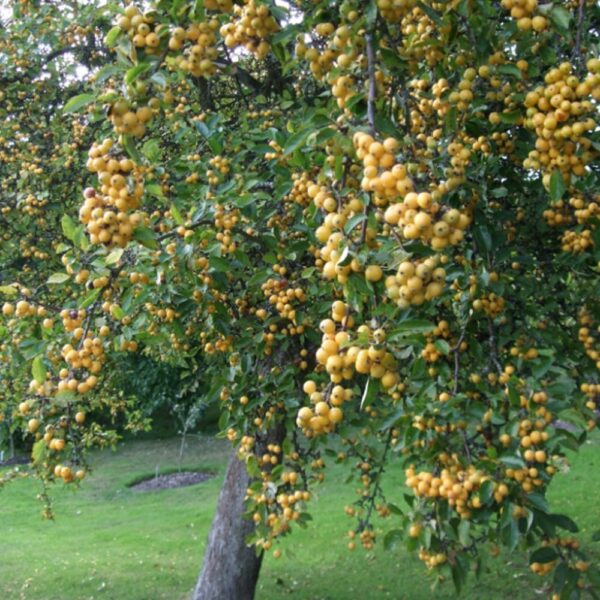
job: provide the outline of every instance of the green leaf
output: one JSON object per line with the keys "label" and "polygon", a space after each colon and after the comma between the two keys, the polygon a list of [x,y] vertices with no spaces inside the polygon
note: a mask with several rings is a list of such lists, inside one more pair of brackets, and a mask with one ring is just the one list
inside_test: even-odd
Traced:
{"label": "green leaf", "polygon": [[572,16],[570,12],[564,8],[559,6],[555,6],[550,12],[549,16],[552,23],[561,33],[568,33]]}
{"label": "green leaf", "polygon": [[310,128],[297,132],[288,138],[284,151],[283,156],[286,156],[292,153],[297,149],[304,145],[310,135],[315,131]]}
{"label": "green leaf", "polygon": [[377,18],[377,5],[375,0],[369,0],[365,12],[365,16],[366,22],[368,27],[372,27],[375,23]]}
{"label": "green leaf", "polygon": [[569,517],[565,515],[559,514],[548,515],[550,519],[556,526],[576,534],[579,530],[577,524]]}
{"label": "green leaf", "polygon": [[209,264],[211,268],[219,272],[226,273],[231,271],[231,262],[221,257],[213,256],[209,260]]}
{"label": "green leaf", "polygon": [[457,555],[455,562],[451,566],[451,572],[454,585],[457,593],[460,593],[465,582],[467,573],[461,561],[457,559],[460,557]]}
{"label": "green leaf", "polygon": [[359,224],[366,220],[367,220],[367,216],[363,214],[358,214],[349,219],[345,225],[344,228],[345,233],[348,234]]}
{"label": "green leaf", "polygon": [[172,213],[173,218],[178,225],[183,225],[184,221],[183,217],[180,212],[176,205],[172,202],[170,209],[171,215]]}
{"label": "green leaf", "polygon": [[47,449],[45,441],[42,438],[33,444],[31,455],[32,461],[36,465],[41,464],[45,460]]}
{"label": "green leaf", "polygon": [[64,272],[58,272],[49,276],[46,282],[48,284],[60,284],[70,279],[70,275]]}
{"label": "green leaf", "polygon": [[147,193],[159,199],[165,199],[162,189],[160,185],[156,183],[150,183],[145,186],[145,189]]}
{"label": "green leaf", "polygon": [[522,116],[519,111],[513,111],[509,112],[501,112],[499,116],[501,123],[512,124],[518,123]]}
{"label": "green leaf", "polygon": [[539,493],[531,493],[526,496],[528,503],[542,512],[547,513],[549,508],[547,500]]}
{"label": "green leaf", "polygon": [[149,69],[151,65],[148,63],[140,63],[129,69],[125,75],[124,82],[125,80],[126,85],[130,85],[143,73]]}
{"label": "green leaf", "polygon": [[142,149],[142,153],[148,160],[152,162],[156,162],[160,159],[161,153],[160,146],[157,140],[153,139],[150,139],[143,144]]}
{"label": "green leaf", "polygon": [[141,226],[134,229],[133,235],[134,239],[147,248],[155,250],[159,248],[159,245],[153,232],[149,228]]}
{"label": "green leaf", "polygon": [[132,160],[133,160],[137,163],[142,163],[142,158],[134,142],[132,136],[128,135],[121,136],[122,141],[122,145],[124,149]]}
{"label": "green leaf", "polygon": [[69,114],[75,112],[84,107],[95,101],[95,95],[90,93],[78,95],[70,99],[65,105],[63,109],[63,114]]}
{"label": "green leaf", "polygon": [[440,15],[429,6],[420,0],[418,0],[417,5],[432,21],[439,25],[442,21]]}
{"label": "green leaf", "polygon": [[360,410],[370,405],[375,399],[379,390],[379,380],[369,377],[366,384],[361,400],[360,406]]}
{"label": "green leaf", "polygon": [[525,467],[525,462],[520,457],[514,456],[501,456],[499,460],[508,467],[512,468],[517,469]]}
{"label": "green leaf", "polygon": [[446,355],[450,353],[450,346],[447,341],[446,341],[442,339],[437,339],[434,343],[435,348],[442,354]]}
{"label": "green leaf", "polygon": [[119,306],[115,304],[116,305],[112,305],[110,310],[111,314],[115,319],[120,320],[124,318],[125,314],[122,308]]}
{"label": "green leaf", "polygon": [[402,530],[398,529],[394,529],[387,532],[384,538],[383,543],[384,549],[387,551],[396,549],[402,541],[404,537]]}
{"label": "green leaf", "polygon": [[390,331],[389,337],[401,335],[406,335],[428,333],[435,329],[435,324],[423,319],[408,319],[396,325],[394,329]]}
{"label": "green leaf", "polygon": [[115,44],[122,31],[119,26],[113,26],[107,33],[104,39],[104,43],[108,48],[112,48]]}
{"label": "green leaf", "polygon": [[557,558],[558,554],[556,550],[552,547],[543,547],[534,551],[530,556],[529,560],[529,564],[536,563],[546,563],[551,562]]}
{"label": "green leaf", "polygon": [[104,262],[106,266],[112,265],[118,263],[122,256],[124,252],[124,248],[115,248],[108,254]]}
{"label": "green leaf", "polygon": [[5,286],[0,286],[0,293],[5,294],[3,295],[13,296],[17,294],[18,292],[17,288],[13,286],[9,285],[3,285]]}
{"label": "green leaf", "polygon": [[511,75],[521,80],[522,76],[521,70],[517,66],[508,64],[506,65],[502,65],[498,66],[496,70],[500,73]]}
{"label": "green leaf", "polygon": [[457,108],[453,105],[447,112],[445,116],[444,123],[444,128],[446,133],[454,133],[457,128]]}
{"label": "green leaf", "polygon": [[78,308],[84,309],[92,305],[98,297],[102,291],[102,288],[98,288],[93,290],[78,304]]}
{"label": "green leaf", "polygon": [[32,375],[35,380],[39,385],[43,384],[46,379],[46,369],[43,360],[43,356],[39,355],[33,359],[31,370]]}
{"label": "green leaf", "polygon": [[470,521],[465,519],[461,519],[458,528],[458,538],[461,544],[465,547],[469,546],[470,542],[470,538],[469,534],[470,530]]}
{"label": "green leaf", "polygon": [[555,170],[552,174],[550,180],[550,197],[553,202],[560,200],[563,196],[566,190],[566,186],[562,175],[559,170]]}
{"label": "green leaf", "polygon": [[73,220],[69,215],[64,215],[61,219],[61,225],[63,233],[66,238],[75,243],[78,228],[76,224]]}

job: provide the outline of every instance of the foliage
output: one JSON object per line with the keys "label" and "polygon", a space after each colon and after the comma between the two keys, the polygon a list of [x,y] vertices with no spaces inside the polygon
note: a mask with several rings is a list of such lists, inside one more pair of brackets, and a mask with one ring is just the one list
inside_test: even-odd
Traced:
{"label": "foliage", "polygon": [[[77,15],[33,2],[14,3],[2,45],[2,64],[12,63],[1,132],[13,157],[2,168],[3,187],[13,193],[3,213],[10,229],[0,250],[5,294],[2,357],[16,390],[1,401],[15,407],[35,439],[33,459],[44,481],[82,479],[83,448],[115,439],[85,413],[118,407],[107,393],[125,351],[170,364],[208,402],[219,403],[221,430],[237,445],[254,479],[247,506],[256,524],[255,544],[266,550],[295,524],[306,525],[312,485],[324,478],[325,458],[342,462],[359,485],[358,498],[347,514],[358,519],[349,544],[374,547],[373,514],[390,517],[386,547],[403,538],[430,569],[449,571],[458,590],[486,542],[531,548],[531,570],[552,576],[555,590],[563,599],[577,596],[597,578],[572,535],[577,525],[550,510],[545,493],[567,450],[581,446],[597,419],[599,340],[598,132],[595,117],[599,100],[598,7],[595,2],[469,1],[270,2],[209,0],[202,2],[154,2],[146,13],[132,5],[81,6]],[[382,491],[386,469],[405,469],[408,509]],[[25,17],[49,50],[32,64],[19,57],[32,39],[19,37]],[[94,130],[86,166],[93,175],[76,212],[69,198],[88,181],[78,149]],[[59,145],[77,140],[65,157],[33,140],[55,130]],[[42,216],[18,203],[34,190],[49,197]],[[94,24],[83,30],[75,24],[86,16]],[[89,75],[85,82],[76,67],[80,59]],[[69,32],[79,50],[65,50]],[[67,69],[50,67],[70,55]],[[48,86],[47,97],[33,91]]]}

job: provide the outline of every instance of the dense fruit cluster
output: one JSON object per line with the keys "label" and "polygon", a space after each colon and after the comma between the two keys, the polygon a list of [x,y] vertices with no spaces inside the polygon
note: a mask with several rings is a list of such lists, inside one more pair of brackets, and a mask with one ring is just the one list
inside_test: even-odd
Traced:
{"label": "dense fruit cluster", "polygon": [[266,5],[257,5],[255,0],[244,0],[244,6],[234,5],[233,10],[234,17],[232,21],[221,26],[220,33],[227,47],[232,49],[241,45],[260,59],[265,58],[271,48],[268,39],[273,33],[278,31],[279,27]]}
{"label": "dense fruit cluster", "polygon": [[150,14],[143,14],[135,5],[130,5],[125,10],[123,15],[117,21],[118,26],[126,33],[136,48],[142,48],[149,54],[156,53],[160,43],[160,30],[155,25],[153,16]]}
{"label": "dense fruit cluster", "polygon": [[587,357],[595,363],[596,368],[600,370],[600,325],[596,325],[591,313],[587,308],[583,307],[580,311],[578,317],[580,327],[578,331],[578,338],[585,350]]}
{"label": "dense fruit cluster", "polygon": [[532,30],[536,32],[544,31],[548,27],[548,22],[545,16],[538,14],[538,0],[502,0],[501,5],[505,10],[510,11],[510,16],[516,20],[518,28],[523,31],[528,31]]}
{"label": "dense fruit cluster", "polygon": [[408,259],[403,260],[398,267],[397,274],[388,276],[385,281],[387,296],[401,308],[407,308],[411,305],[418,306],[441,295],[444,291],[446,272],[439,264],[445,262],[445,258],[436,255],[425,259],[418,259],[414,260]]}
{"label": "dense fruit cluster", "polygon": [[169,50],[178,52],[173,64],[183,71],[187,72],[196,77],[210,77],[216,73],[216,66],[215,61],[218,56],[216,31],[219,27],[219,21],[215,18],[197,23],[192,23],[186,28],[177,26],[171,33],[168,44]]}
{"label": "dense fruit cluster", "polygon": [[[286,279],[277,279],[269,278],[261,287],[265,296],[281,317],[292,321],[296,321],[296,305],[306,302],[306,295],[304,290],[300,287],[292,287]],[[265,309],[259,309],[256,314],[261,318],[267,317]]]}
{"label": "dense fruit cluster", "polygon": [[80,221],[85,224],[92,244],[100,244],[110,247],[116,246],[123,248],[132,240],[134,229],[144,221],[141,214],[133,211],[138,208],[144,189],[143,178],[140,168],[129,158],[118,158],[111,152],[113,145],[112,140],[106,139],[100,144],[94,144],[89,152],[88,169],[97,174],[100,187],[99,195],[93,188],[87,188],[84,192],[85,201],[79,212]]}
{"label": "dense fruit cluster", "polygon": [[593,117],[596,113],[594,101],[600,97],[600,59],[590,59],[587,64],[589,74],[585,80],[580,80],[573,72],[573,67],[571,63],[566,62],[548,72],[545,77],[545,87],[540,86],[526,95],[527,118],[524,125],[535,131],[537,138],[535,147],[523,163],[525,168],[543,170],[545,186],[549,186],[551,172],[557,168],[568,183],[571,174],[582,176],[586,173],[586,167],[597,155],[588,136],[596,127],[596,122]]}
{"label": "dense fruit cluster", "polygon": [[145,134],[147,124],[152,118],[154,114],[153,109],[149,106],[140,106],[137,108],[132,107],[129,101],[121,99],[111,104],[109,112],[109,118],[113,125],[115,133],[120,134],[128,134],[137,137],[141,137]]}

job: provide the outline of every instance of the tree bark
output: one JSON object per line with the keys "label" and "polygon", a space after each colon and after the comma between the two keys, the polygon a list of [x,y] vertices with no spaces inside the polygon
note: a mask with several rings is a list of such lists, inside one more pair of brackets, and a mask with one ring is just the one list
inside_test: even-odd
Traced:
{"label": "tree bark", "polygon": [[218,501],[217,509],[209,535],[202,568],[193,596],[193,600],[253,600],[262,561],[262,553],[257,556],[255,548],[246,546],[245,539],[254,530],[254,522],[243,519],[245,493],[250,482],[245,464],[238,459],[234,450],[230,458],[225,478]]}

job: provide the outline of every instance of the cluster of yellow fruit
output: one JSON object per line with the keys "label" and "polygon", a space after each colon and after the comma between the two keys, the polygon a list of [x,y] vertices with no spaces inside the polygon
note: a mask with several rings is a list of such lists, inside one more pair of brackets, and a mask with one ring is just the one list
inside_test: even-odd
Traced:
{"label": "cluster of yellow fruit", "polygon": [[559,227],[573,222],[573,217],[569,209],[569,205],[563,200],[560,200],[553,203],[549,209],[544,210],[543,216],[547,224],[552,227]]}
{"label": "cluster of yellow fruit", "polygon": [[[270,549],[275,538],[289,531],[291,524],[300,519],[302,504],[310,500],[311,494],[307,491],[305,475],[300,477],[296,467],[300,457],[295,450],[284,455],[280,445],[271,443],[265,447],[261,444],[257,444],[255,438],[246,435],[242,437],[238,452],[241,459],[247,461],[253,457],[261,471],[262,486],[258,488],[254,486],[246,490],[246,497],[253,509],[252,519],[258,525],[264,524],[269,530],[260,529],[261,537],[256,544],[266,551]],[[322,469],[324,465],[322,460],[314,460],[311,465],[312,470]],[[274,477],[273,469],[277,464],[285,467],[280,476]],[[280,556],[280,550],[273,552],[276,558]]]}
{"label": "cluster of yellow fruit", "polygon": [[220,33],[224,39],[225,45],[229,48],[243,46],[261,60],[265,58],[271,48],[268,39],[270,35],[278,31],[279,27],[266,5],[259,5],[253,0],[244,0],[244,6],[234,5],[233,10],[234,19],[220,27]]}
{"label": "cluster of yellow fruit", "polygon": [[274,160],[278,161],[282,163],[286,162],[286,160],[281,160],[283,157],[283,148],[278,142],[274,140],[269,140],[268,145],[272,148],[272,152],[266,152],[263,157],[267,160]]}
{"label": "cluster of yellow fruit", "polygon": [[337,424],[343,420],[342,405],[353,397],[353,390],[340,385],[330,386],[326,391],[318,390],[315,381],[307,380],[304,384],[303,389],[310,399],[313,408],[305,406],[299,409],[296,421],[297,426],[301,428],[307,437],[332,432]]}
{"label": "cluster of yellow fruit", "polygon": [[592,235],[592,230],[587,229],[580,232],[576,231],[566,231],[561,238],[561,247],[563,251],[576,254],[589,250],[594,246],[594,241]]}
{"label": "cluster of yellow fruit", "polygon": [[43,214],[43,209],[48,203],[48,199],[40,199],[36,198],[33,194],[28,194],[23,200],[18,202],[18,206],[21,211],[28,215],[32,217]]}
{"label": "cluster of yellow fruit", "polygon": [[[145,134],[147,125],[155,115],[153,109],[150,105],[146,106],[141,106],[136,109],[125,99],[121,99],[111,104],[108,116],[114,128],[115,133],[131,135],[135,137],[141,137]],[[151,101],[152,106],[157,104]]]}
{"label": "cluster of yellow fruit", "polygon": [[47,310],[43,307],[34,305],[27,300],[21,300],[14,304],[8,302],[4,302],[2,309],[3,316],[9,317],[14,315],[20,318],[31,316],[45,316]]}
{"label": "cluster of yellow fruit", "polygon": [[[219,27],[219,22],[215,17],[210,20],[191,24],[186,28],[178,27],[172,31],[168,44],[169,50],[177,52],[184,51],[176,57],[173,64],[180,69],[187,72],[196,77],[210,77],[216,73],[216,66],[215,61],[218,56],[216,31]],[[190,42],[189,46],[184,49],[185,42]]]}
{"label": "cluster of yellow fruit", "polygon": [[154,17],[150,14],[143,14],[135,5],[130,5],[125,8],[123,15],[118,18],[117,24],[123,31],[127,33],[133,44],[137,48],[143,48],[150,54],[156,53],[160,42],[160,31],[158,27],[154,28]]}
{"label": "cluster of yellow fruit", "polygon": [[[70,369],[61,369],[59,374],[60,380],[57,388],[58,392],[67,391],[72,391],[81,394],[86,394],[97,385],[98,380],[96,375],[101,371],[105,358],[103,342],[100,337],[94,337],[89,333],[76,349],[70,344],[66,344],[61,350],[61,354]],[[85,369],[88,373],[86,377],[79,379],[73,375],[73,370]]]}
{"label": "cluster of yellow fruit", "polygon": [[504,311],[505,301],[503,297],[492,292],[473,301],[472,305],[474,310],[483,312],[490,317],[494,318]]}
{"label": "cluster of yellow fruit", "polygon": [[[569,225],[575,223],[583,226],[600,215],[600,204],[597,197],[589,201],[579,196],[574,196],[569,199],[568,203],[563,200],[559,200],[553,203],[551,207],[543,212],[543,216],[548,224],[553,227]],[[594,248],[593,232],[596,224],[592,222],[589,227],[579,231],[573,230],[568,230],[563,233],[561,240],[561,247],[564,252],[579,253]]]}
{"label": "cluster of yellow fruit", "polygon": [[216,239],[221,242],[221,251],[225,254],[233,253],[237,249],[237,244],[233,238],[232,231],[240,219],[240,211],[236,208],[229,208],[222,204],[215,204],[214,222],[217,232]]}
{"label": "cluster of yellow fruit", "polygon": [[510,11],[510,16],[517,21],[517,27],[523,31],[528,31],[532,30],[536,32],[544,31],[548,25],[546,17],[540,14],[536,14],[538,7],[538,0],[502,0],[501,5],[505,10]]}
{"label": "cluster of yellow fruit", "polygon": [[477,75],[477,71],[471,67],[464,71],[462,80],[458,84],[458,90],[452,91],[448,96],[448,102],[456,107],[459,112],[466,112],[469,108],[474,98],[474,95],[471,88],[474,86],[474,81]]}
{"label": "cluster of yellow fruit", "polygon": [[209,160],[209,163],[212,168],[207,170],[206,174],[209,185],[217,185],[220,181],[219,177],[215,171],[219,172],[223,175],[227,175],[230,171],[230,159],[219,155],[216,155]]}
{"label": "cluster of yellow fruit", "polygon": [[438,255],[424,259],[404,259],[398,267],[397,274],[388,276],[385,281],[387,296],[401,308],[407,308],[411,305],[420,305],[441,295],[444,290],[446,274],[445,269],[439,266],[440,262],[445,265],[446,257]]}
{"label": "cluster of yellow fruit", "polygon": [[398,196],[403,197],[413,190],[414,186],[405,166],[396,162],[395,154],[399,147],[399,142],[394,138],[390,137],[381,142],[376,141],[371,135],[363,132],[356,132],[353,137],[353,141],[358,159],[362,160],[364,169],[361,184],[362,189],[367,192],[375,192],[379,199],[374,199],[377,205],[384,205]]}
{"label": "cluster of yellow fruit", "polygon": [[598,218],[600,215],[600,196],[596,195],[591,199],[588,202],[585,197],[579,196],[574,196],[569,199],[569,206],[572,208],[575,219],[578,224],[582,225],[594,218]]}
{"label": "cluster of yellow fruit", "polygon": [[[433,363],[437,362],[443,355],[441,351],[435,346],[435,339],[446,339],[450,338],[450,331],[448,322],[444,320],[441,320],[431,334],[426,336],[426,342],[425,346],[421,352],[421,355],[426,362]],[[447,401],[449,398],[448,394],[444,393],[439,396],[440,401]]]}
{"label": "cluster of yellow fruit", "polygon": [[210,342],[208,341],[204,343],[203,349],[205,353],[209,355],[216,354],[217,352],[226,353],[231,352],[233,348],[234,342],[234,338],[231,336],[226,336],[222,333],[215,342]]}
{"label": "cluster of yellow fruit", "polygon": [[417,0],[405,0],[401,1],[387,0],[377,0],[377,7],[383,19],[391,23],[400,23],[413,9],[417,4]]}
{"label": "cluster of yellow fruit", "polygon": [[[461,464],[457,455],[448,456],[445,452],[440,458],[440,462],[443,466],[438,475],[429,471],[416,471],[412,466],[405,470],[406,484],[413,489],[414,494],[418,497],[433,499],[442,498],[447,500],[449,505],[463,518],[471,518],[473,509],[481,509],[482,503],[478,493],[480,487],[489,477],[471,465],[465,468]],[[499,502],[510,492],[505,484],[495,484],[495,498]]]}
{"label": "cluster of yellow fruit", "polygon": [[[311,203],[311,198],[308,193],[308,187],[314,184],[307,172],[303,172],[299,174],[297,173],[292,173],[292,188],[288,194],[283,198],[284,202],[292,202],[304,207]],[[323,242],[327,240],[319,240]]]}
{"label": "cluster of yellow fruit", "polygon": [[[452,29],[446,25],[438,26],[420,7],[415,7],[402,18],[400,25],[402,34],[399,52],[403,59],[410,61],[412,69],[424,60],[432,67],[440,63],[444,58],[443,46]],[[447,3],[430,3],[436,12],[442,13],[456,7],[458,0],[452,0]],[[410,0],[405,4],[410,5]]]}
{"label": "cluster of yellow fruit", "polygon": [[60,315],[64,329],[68,332],[74,332],[74,338],[77,339],[81,338],[83,331],[82,325],[87,315],[87,311],[84,309],[75,310],[64,309],[60,311]]}
{"label": "cluster of yellow fruit", "polygon": [[471,217],[455,208],[442,210],[438,202],[433,201],[440,194],[425,192],[418,193],[410,192],[404,196],[404,201],[389,205],[384,215],[385,220],[389,225],[401,227],[403,237],[408,240],[414,240],[418,239],[429,245],[435,250],[441,250],[450,245],[457,245],[464,238],[464,232],[471,223]]}
{"label": "cluster of yellow fruit", "polygon": [[[290,286],[287,280],[269,278],[261,287],[265,296],[269,302],[277,311],[281,317],[295,322],[296,316],[296,310],[295,305],[306,302],[306,295],[303,289],[299,287],[294,288]],[[266,317],[266,313],[265,309],[259,309],[255,312],[259,318]]]}
{"label": "cluster of yellow fruit", "polygon": [[578,333],[578,338],[585,350],[586,354],[595,364],[596,368],[600,370],[600,325],[596,326],[592,316],[588,309],[584,307],[579,310],[578,318],[580,326]]}
{"label": "cluster of yellow fruit", "polygon": [[134,228],[142,223],[142,215],[136,213],[128,214],[128,210],[136,210],[144,191],[143,181],[140,169],[131,159],[125,158],[118,159],[111,152],[113,141],[107,138],[100,144],[94,144],[90,150],[87,164],[89,171],[97,173],[100,186],[100,195],[92,188],[87,188],[84,192],[85,201],[79,212],[80,221],[85,224],[92,244],[102,244],[110,247],[114,246],[125,247],[132,237]]}
{"label": "cluster of yellow fruit", "polygon": [[418,558],[425,564],[428,569],[433,569],[447,562],[448,558],[446,554],[442,552],[437,552],[439,553],[429,551],[423,547],[419,547]]}
{"label": "cluster of yellow fruit", "polygon": [[60,478],[66,483],[70,483],[76,479],[81,480],[85,478],[86,473],[84,469],[77,469],[75,472],[71,467],[60,464],[57,464],[54,469],[54,475],[56,478]]}
{"label": "cluster of yellow fruit", "polygon": [[[304,59],[308,61],[313,77],[318,80],[322,80],[334,67],[337,59],[337,67],[344,69],[354,64],[360,64],[365,58],[359,55],[364,44],[364,39],[357,36],[351,38],[352,33],[349,27],[341,24],[337,29],[332,22],[324,22],[316,25],[313,32],[316,43],[309,48],[306,43],[306,38],[303,34],[298,37],[295,47],[295,52],[298,59]],[[337,77],[329,82],[335,86]]]}
{"label": "cluster of yellow fruit", "polygon": [[544,185],[549,186],[551,173],[556,169],[560,171],[568,183],[571,173],[582,177],[586,172],[586,165],[592,161],[597,154],[586,134],[595,130],[596,122],[593,117],[596,113],[594,101],[600,99],[600,59],[591,59],[586,63],[589,73],[586,79],[582,81],[573,73],[573,66],[566,61],[557,68],[551,69],[545,76],[546,87],[541,86],[528,93],[525,98],[525,105],[527,109],[526,127],[535,131],[537,138],[535,148],[523,162],[525,168],[544,171]]}

